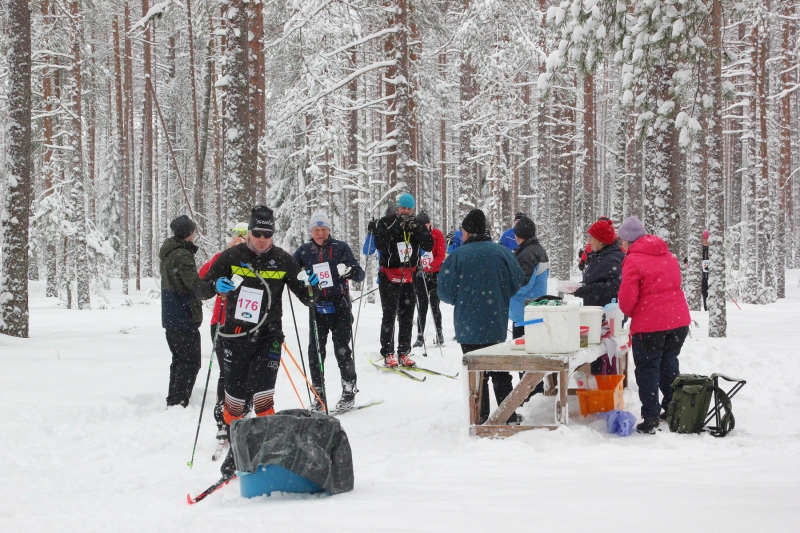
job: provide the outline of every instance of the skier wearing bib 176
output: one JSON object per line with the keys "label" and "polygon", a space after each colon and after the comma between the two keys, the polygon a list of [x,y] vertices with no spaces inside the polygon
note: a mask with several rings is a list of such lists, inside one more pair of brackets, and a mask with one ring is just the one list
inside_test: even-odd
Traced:
{"label": "skier wearing bib 176", "polygon": [[[433,251],[433,239],[427,227],[417,221],[414,215],[415,201],[412,195],[405,193],[398,198],[396,214],[386,216],[379,220],[375,229],[375,239],[376,247],[380,253],[380,264],[379,285],[383,315],[380,335],[381,351],[385,366],[392,367],[403,366],[415,366],[414,362],[408,355],[410,351],[415,303],[415,296],[413,280],[421,251]],[[394,345],[394,326],[396,318],[399,325],[397,350],[399,358],[395,356]]]}
{"label": "skier wearing bib 176", "polygon": [[[352,309],[347,281],[362,282],[365,276],[347,243],[331,238],[331,221],[324,212],[317,212],[312,215],[309,226],[311,240],[298,248],[294,255],[295,260],[306,270],[315,295],[314,310],[309,312],[309,348],[310,372],[314,388],[327,405],[327,400],[324,395],[323,376],[317,363],[325,361],[328,332],[331,331],[334,350],[342,380],[342,394],[335,410],[346,410],[353,407],[356,390],[356,370],[350,345],[351,339]],[[311,410],[320,411],[324,408],[316,398]],[[320,351],[317,355],[314,326],[316,325]]]}
{"label": "skier wearing bib 176", "polygon": [[[245,243],[224,250],[202,278],[204,282],[198,295],[206,300],[218,293],[225,295],[225,321],[218,334],[218,343],[223,353],[225,398],[223,412],[224,421],[228,425],[243,415],[248,389],[253,392],[253,404],[256,417],[274,414],[274,389],[280,362],[283,339],[282,324],[282,297],[284,285],[294,292],[305,306],[311,302],[303,283],[296,279],[301,268],[289,253],[273,244],[274,220],[272,210],[265,206],[257,206],[252,209]],[[231,455],[222,466],[223,471],[233,468]]]}

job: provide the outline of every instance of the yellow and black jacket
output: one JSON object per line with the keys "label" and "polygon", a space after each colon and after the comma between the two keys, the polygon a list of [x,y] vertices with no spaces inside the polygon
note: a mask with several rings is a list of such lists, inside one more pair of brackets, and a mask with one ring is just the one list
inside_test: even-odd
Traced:
{"label": "yellow and black jacket", "polygon": [[267,290],[255,274],[257,270],[268,286],[272,302],[267,310],[267,296],[265,291],[259,313],[259,322],[266,312],[267,317],[262,326],[253,332],[253,337],[268,337],[282,335],[282,297],[284,285],[288,285],[289,289],[294,292],[304,305],[311,303],[306,287],[296,277],[302,268],[289,253],[275,245],[264,254],[257,254],[248,248],[247,244],[243,243],[223,251],[203,278],[203,282],[195,293],[200,299],[208,299],[216,294],[215,285],[216,280],[222,277],[230,278],[237,274],[243,278],[240,288],[225,294],[225,323],[220,330],[224,333],[233,334],[253,330],[255,324],[235,319],[234,316],[241,286],[261,290]]}

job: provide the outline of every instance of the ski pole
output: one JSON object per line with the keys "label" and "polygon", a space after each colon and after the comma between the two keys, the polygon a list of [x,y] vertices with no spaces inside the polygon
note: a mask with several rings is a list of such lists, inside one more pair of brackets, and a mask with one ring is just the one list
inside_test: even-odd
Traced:
{"label": "ski pole", "polygon": [[725,291],[739,310],[742,310],[738,303],[736,301],[730,293],[727,290]]}
{"label": "ski pole", "polygon": [[[355,339],[357,335],[358,327],[360,319],[361,303],[361,299],[366,295],[363,291],[363,286],[366,282],[367,276],[369,276],[368,268],[369,258],[371,254],[367,254],[365,261],[365,278],[362,284],[362,294],[356,299],[359,300],[359,307],[356,320],[355,331],[351,336],[354,349]],[[371,246],[374,241],[374,236],[372,233],[368,233],[367,244],[367,251],[371,251]],[[378,288],[371,290],[368,294],[375,292]],[[353,350],[354,354],[356,352]]]}
{"label": "ski pole", "polygon": [[316,349],[317,360],[319,367],[322,392],[322,396],[326,399],[323,405],[327,416],[329,413],[327,405],[327,397],[325,384],[324,365],[321,355],[321,353],[316,320],[316,306],[315,308],[316,300],[313,291],[313,287],[306,280],[309,296],[312,301],[309,307],[311,312],[311,319]]}
{"label": "ski pole", "polygon": [[[299,332],[293,307],[292,299],[291,295],[291,291],[289,291],[289,299],[292,316],[297,338],[299,351],[301,360],[303,366],[303,370],[304,376],[306,373],[306,367],[302,350],[302,346],[300,341]],[[309,406],[313,403],[308,385],[306,383],[309,402]]]}
{"label": "ski pole", "polygon": [[353,302],[363,299],[362,298],[367,296],[379,290],[378,286],[377,288],[372,289],[358,297],[350,301]]}
{"label": "ski pole", "polygon": [[[422,270],[422,276],[425,292],[427,296],[428,304],[430,308],[431,312],[431,316],[435,326],[436,324],[435,317],[433,311],[433,307],[430,296],[430,292],[429,292],[425,275],[424,268]],[[444,358],[442,347],[439,343],[440,355]],[[425,342],[424,337],[424,331],[423,334],[423,343]],[[438,336],[438,329],[437,334]]]}
{"label": "ski pole", "polygon": [[[219,331],[219,323],[218,321],[212,346],[212,353],[210,359],[207,376],[205,387],[203,395],[197,428],[193,448],[191,459],[187,464],[191,469],[193,466],[193,460],[195,455],[197,443],[199,438],[199,434],[206,397],[210,380],[210,376],[214,360],[216,343]],[[225,304],[225,300],[223,296],[222,301],[222,309],[224,309]]]}

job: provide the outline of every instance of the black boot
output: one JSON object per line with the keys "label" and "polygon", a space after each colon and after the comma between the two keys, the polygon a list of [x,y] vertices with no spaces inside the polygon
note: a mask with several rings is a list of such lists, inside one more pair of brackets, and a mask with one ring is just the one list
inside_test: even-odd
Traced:
{"label": "black boot", "polygon": [[[325,408],[319,399],[320,397],[327,406],[327,400],[323,392],[321,386],[315,386],[312,390],[313,399],[313,403],[309,409],[312,412],[325,413]],[[316,395],[313,394],[314,390],[318,391]]]}
{"label": "black boot", "polygon": [[228,477],[235,474],[236,469],[234,455],[231,447],[225,459],[220,468],[220,471],[223,477]]}
{"label": "black boot", "polygon": [[660,419],[657,417],[653,418],[647,418],[641,423],[636,426],[637,432],[645,434],[654,434],[659,431]]}
{"label": "black boot", "polygon": [[413,345],[414,348],[421,347],[423,346],[424,342],[424,340],[422,335],[418,335],[417,339]]}
{"label": "black boot", "polygon": [[436,340],[435,344],[441,347],[444,343],[443,333],[442,330],[438,330],[436,336]]}

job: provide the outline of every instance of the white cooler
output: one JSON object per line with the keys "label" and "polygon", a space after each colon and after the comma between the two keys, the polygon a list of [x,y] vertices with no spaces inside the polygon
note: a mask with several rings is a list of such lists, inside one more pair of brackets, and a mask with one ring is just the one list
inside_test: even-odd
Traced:
{"label": "white cooler", "polygon": [[569,304],[560,306],[526,306],[524,313],[525,322],[536,319],[544,319],[542,323],[525,325],[525,349],[527,353],[541,354],[554,353],[570,353],[580,349],[580,306]]}

